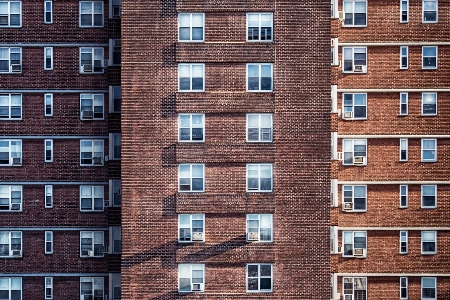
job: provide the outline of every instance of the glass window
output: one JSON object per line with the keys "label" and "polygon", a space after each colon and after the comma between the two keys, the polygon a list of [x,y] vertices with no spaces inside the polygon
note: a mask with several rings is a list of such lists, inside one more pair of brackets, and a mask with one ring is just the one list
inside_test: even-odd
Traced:
{"label": "glass window", "polygon": [[273,80],[273,65],[270,63],[263,63],[259,64],[247,64],[247,92],[270,92],[274,89],[272,88]]}
{"label": "glass window", "polygon": [[343,5],[345,15],[344,22],[344,26],[353,27],[367,27],[367,0],[344,0]]}
{"label": "glass window", "polygon": [[272,170],[272,164],[247,164],[247,192],[272,192],[272,181],[273,177]]}
{"label": "glass window", "polygon": [[272,292],[273,282],[272,264],[247,264],[247,292]]}
{"label": "glass window", "polygon": [[103,27],[103,19],[104,1],[80,1],[79,6],[79,21],[80,27]]}
{"label": "glass window", "polygon": [[23,1],[0,1],[0,27],[21,27],[22,2]]}
{"label": "glass window", "polygon": [[273,13],[247,13],[247,41],[272,41],[273,37]]}
{"label": "glass window", "polygon": [[205,280],[204,276],[205,270],[205,264],[178,264],[178,292],[204,292],[204,284]]}
{"label": "glass window", "polygon": [[437,186],[435,185],[422,185],[421,188],[422,205],[420,206],[423,208],[436,208],[437,206]]}
{"label": "glass window", "polygon": [[204,164],[179,164],[179,192],[205,192]]}
{"label": "glass window", "polygon": [[205,32],[205,14],[201,13],[179,13],[178,15],[179,37],[179,41],[187,42],[192,41],[197,42],[201,42],[205,40],[204,36]]}
{"label": "glass window", "polygon": [[204,77],[205,69],[205,64],[178,64],[179,91],[184,92],[203,92],[205,89],[205,75]]}
{"label": "glass window", "polygon": [[0,94],[0,120],[21,120],[22,118],[22,95],[20,94]]}
{"label": "glass window", "polygon": [[247,114],[247,142],[272,142],[273,128],[272,114]]}
{"label": "glass window", "polygon": [[343,96],[343,119],[367,119],[367,94],[349,94],[345,93]]}

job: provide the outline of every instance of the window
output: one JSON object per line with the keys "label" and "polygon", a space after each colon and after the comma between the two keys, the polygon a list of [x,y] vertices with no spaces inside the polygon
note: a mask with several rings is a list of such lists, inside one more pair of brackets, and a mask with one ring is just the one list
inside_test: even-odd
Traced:
{"label": "window", "polygon": [[201,42],[205,40],[204,36],[205,36],[205,13],[179,13],[178,16],[179,38],[179,41],[186,42],[192,41],[197,42]]}
{"label": "window", "polygon": [[21,120],[22,118],[22,95],[20,94],[0,94],[0,120]]}
{"label": "window", "polygon": [[272,41],[273,37],[273,13],[247,13],[247,41]]}
{"label": "window", "polygon": [[247,292],[272,292],[273,281],[272,264],[247,264]]}
{"label": "window", "polygon": [[53,277],[45,277],[45,299],[53,299]]}
{"label": "window", "polygon": [[422,162],[433,162],[437,161],[437,140],[435,139],[423,139],[421,140],[422,152],[422,159],[421,157]]}
{"label": "window", "polygon": [[111,226],[110,229],[111,239],[110,239],[112,242],[112,253],[115,254],[120,254],[121,252],[122,245],[121,230],[121,226]]}
{"label": "window", "polygon": [[423,23],[436,23],[438,20],[438,0],[422,0],[422,9]]}
{"label": "window", "polygon": [[121,205],[121,180],[110,180],[110,198],[112,194],[112,206],[116,207],[120,207]]}
{"label": "window", "polygon": [[45,231],[45,254],[53,254],[53,232],[51,231]]}
{"label": "window", "polygon": [[45,154],[44,162],[53,162],[53,140],[49,139],[45,139],[47,140],[44,140],[45,146],[45,151],[44,156]]}
{"label": "window", "polygon": [[21,1],[1,1],[0,4],[0,27],[21,27]]}
{"label": "window", "polygon": [[404,116],[407,115],[408,115],[408,93],[400,93],[400,115]]}
{"label": "window", "polygon": [[409,22],[409,0],[400,0],[400,23],[405,23]]}
{"label": "window", "polygon": [[21,165],[22,153],[22,141],[20,140],[0,140],[0,166],[6,166]]}
{"label": "window", "polygon": [[343,211],[360,211],[362,212],[367,210],[367,186],[349,185],[342,185],[343,193]]}
{"label": "window", "polygon": [[0,185],[0,211],[18,211],[16,212],[22,211],[22,186],[10,185]]}
{"label": "window", "polygon": [[204,85],[205,77],[204,79],[205,65],[203,64],[179,64],[178,67],[179,87],[179,91],[184,92],[203,92],[205,89],[205,83]]}
{"label": "window", "polygon": [[400,161],[408,161],[408,139],[400,139]]}
{"label": "window", "polygon": [[53,186],[51,185],[45,185],[45,208],[52,208],[53,206]]}
{"label": "window", "polygon": [[366,257],[367,255],[367,232],[363,231],[343,231],[343,242],[344,246],[343,255],[345,257],[353,257],[357,256]]}
{"label": "window", "polygon": [[205,214],[179,214],[178,217],[178,227],[179,231],[178,242],[204,242],[204,238],[205,232],[204,230],[205,226],[204,224],[205,220]]}
{"label": "window", "polygon": [[80,11],[79,12],[79,18],[80,16],[79,23],[80,27],[103,27],[103,17],[104,1],[80,1],[79,6]]}
{"label": "window", "polygon": [[365,165],[367,164],[367,140],[361,140],[343,139],[343,153],[344,157],[343,162],[344,165],[352,165],[356,164]]}
{"label": "window", "polygon": [[120,160],[121,158],[121,133],[111,133],[109,134],[110,146],[110,155],[109,159],[112,160]]}
{"label": "window", "polygon": [[121,0],[109,0],[110,8],[110,18],[115,17],[120,17],[121,15]]}
{"label": "window", "polygon": [[437,186],[435,185],[422,185],[421,188],[421,193],[422,203],[421,207],[424,208],[436,208],[437,206]]}
{"label": "window", "polygon": [[343,281],[344,299],[365,300],[367,300],[367,278],[363,277],[343,277]]}
{"label": "window", "polygon": [[400,231],[400,246],[399,253],[402,254],[407,254],[408,252],[408,231]]}
{"label": "window", "polygon": [[53,94],[49,93],[51,94],[44,94],[44,116],[53,116]]}
{"label": "window", "polygon": [[425,69],[437,69],[438,64],[437,61],[437,53],[438,49],[437,46],[423,46],[422,49],[422,68]]}
{"label": "window", "polygon": [[179,192],[205,192],[204,164],[179,164]]}
{"label": "window", "polygon": [[0,257],[21,257],[22,255],[22,232],[18,231],[0,231]]}
{"label": "window", "polygon": [[343,67],[343,73],[367,73],[367,47],[343,47],[343,56],[344,60]]}
{"label": "window", "polygon": [[109,42],[109,59],[110,57],[108,64],[111,65],[120,65],[121,63],[121,39],[110,39]]}
{"label": "window", "polygon": [[22,298],[22,278],[20,277],[0,277],[0,295],[2,299],[9,300],[21,300]]}
{"label": "window", "polygon": [[247,142],[272,142],[273,128],[272,114],[247,114]]}
{"label": "window", "polygon": [[53,23],[52,14],[52,1],[44,1],[44,22],[45,24],[49,24]]}
{"label": "window", "polygon": [[[3,48],[0,48],[0,73],[16,73],[16,72],[20,73],[22,70],[22,57],[21,48],[13,47],[9,48],[5,47],[1,47]],[[0,5],[4,3],[6,2],[0,2]]]}
{"label": "window", "polygon": [[408,69],[408,46],[401,46],[400,49],[400,69]]}
{"label": "window", "polygon": [[437,252],[437,244],[436,231],[422,231],[421,234],[421,240],[422,248],[421,253],[424,254],[436,254]]}
{"label": "window", "polygon": [[204,142],[205,118],[205,114],[179,114],[178,120],[179,134],[179,142]]}
{"label": "window", "polygon": [[256,241],[265,242],[273,242],[273,224],[272,220],[273,218],[272,214],[247,214],[247,241],[252,242]]}
{"label": "window", "polygon": [[109,89],[109,99],[110,107],[109,112],[112,113],[120,113],[121,111],[121,86],[110,86]]}
{"label": "window", "polygon": [[400,300],[407,300],[408,298],[408,277],[400,277]]}
{"label": "window", "polygon": [[247,192],[272,192],[272,164],[247,164]]}
{"label": "window", "polygon": [[344,22],[343,26],[354,27],[363,27],[367,26],[367,0],[344,0],[343,7],[345,15]]}
{"label": "window", "polygon": [[436,288],[437,290],[436,282],[436,278],[434,277],[422,277],[421,280],[421,300],[435,300],[437,299],[437,295]]}
{"label": "window", "polygon": [[367,103],[366,99],[368,94],[343,94],[343,119],[367,119]]}
{"label": "window", "polygon": [[80,211],[103,211],[104,207],[103,208],[104,202],[104,186],[93,186],[87,185],[89,186],[80,186]]}
{"label": "window", "polygon": [[90,257],[94,256],[99,257],[103,257],[104,243],[104,232],[100,231],[80,231],[80,257]]}
{"label": "window", "polygon": [[104,146],[104,140],[80,140],[80,166],[91,166],[96,165],[103,166]]}
{"label": "window", "polygon": [[422,115],[428,115],[433,116],[437,115],[437,93],[422,93]]}
{"label": "window", "polygon": [[44,47],[44,70],[53,70],[53,47]]}
{"label": "window", "polygon": [[80,73],[102,73],[104,72],[103,68],[104,50],[103,48],[88,48],[80,47]]}
{"label": "window", "polygon": [[80,291],[81,299],[88,299],[92,300],[93,299],[98,300],[96,299],[103,300],[104,298],[104,278],[100,277],[80,277]]}
{"label": "window", "polygon": [[178,264],[178,292],[190,292],[194,291],[203,292],[204,290],[204,280],[205,264]]}
{"label": "window", "polygon": [[407,208],[408,206],[408,185],[400,185],[400,208]]}
{"label": "window", "polygon": [[247,92],[272,92],[273,72],[273,65],[270,63],[263,63],[259,64],[247,64]]}

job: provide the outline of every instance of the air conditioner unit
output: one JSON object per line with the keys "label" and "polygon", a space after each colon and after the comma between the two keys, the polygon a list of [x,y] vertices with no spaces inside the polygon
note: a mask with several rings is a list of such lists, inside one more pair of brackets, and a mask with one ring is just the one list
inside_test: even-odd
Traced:
{"label": "air conditioner unit", "polygon": [[88,256],[94,256],[94,252],[95,251],[92,250],[88,251]]}
{"label": "air conditioner unit", "polygon": [[82,71],[85,72],[92,72],[92,64],[85,64],[87,65],[82,65]]}
{"label": "air conditioner unit", "polygon": [[202,291],[203,289],[203,283],[193,283],[192,286],[192,291]]}
{"label": "air conditioner unit", "polygon": [[21,72],[21,65],[19,64],[12,64],[11,67],[11,72]]}
{"label": "air conditioner unit", "polygon": [[344,211],[353,210],[353,203],[343,203],[343,209]]}
{"label": "air conditioner unit", "polygon": [[353,117],[353,112],[344,112],[343,117],[343,119],[352,119]]}
{"label": "air conditioner unit", "polygon": [[335,296],[336,297],[332,300],[340,300],[341,298],[341,294],[340,293],[336,293]]}
{"label": "air conditioner unit", "polygon": [[93,157],[93,164],[102,164],[102,158],[100,157]]}
{"label": "air conditioner unit", "polygon": [[13,158],[12,159],[12,165],[22,165],[21,160],[21,158],[19,157],[15,157]]}
{"label": "air conditioner unit", "polygon": [[353,251],[353,255],[356,256],[364,256],[364,250],[366,249],[360,248],[355,248]]}
{"label": "air conditioner unit", "polygon": [[344,295],[344,300],[353,300],[353,295]]}
{"label": "air conditioner unit", "polygon": [[203,233],[201,232],[194,232],[192,235],[192,241],[203,241]]}
{"label": "air conditioner unit", "polygon": [[89,256],[89,250],[81,250],[81,256]]}
{"label": "air conditioner unit", "polygon": [[337,152],[337,160],[342,161],[343,159],[343,152]]}
{"label": "air conditioner unit", "polygon": [[258,241],[259,239],[259,234],[256,232],[249,232],[247,235],[247,239],[250,241]]}
{"label": "air conditioner unit", "polygon": [[11,210],[20,210],[20,204],[18,203],[15,203],[11,204]]}
{"label": "air conditioner unit", "polygon": [[14,250],[12,251],[11,252],[12,256],[21,256],[21,250]]}
{"label": "air conditioner unit", "polygon": [[353,157],[353,164],[365,164],[365,157],[363,156],[357,156]]}
{"label": "air conditioner unit", "polygon": [[343,11],[339,11],[339,21],[344,21],[345,17],[345,12]]}
{"label": "air conditioner unit", "polygon": [[83,119],[92,119],[93,117],[93,111],[89,110],[83,110],[81,113],[82,120]]}
{"label": "air conditioner unit", "polygon": [[365,69],[363,65],[354,65],[353,70],[355,72],[364,72],[364,68]]}
{"label": "air conditioner unit", "polygon": [[91,295],[81,295],[81,300],[93,300],[93,296]]}

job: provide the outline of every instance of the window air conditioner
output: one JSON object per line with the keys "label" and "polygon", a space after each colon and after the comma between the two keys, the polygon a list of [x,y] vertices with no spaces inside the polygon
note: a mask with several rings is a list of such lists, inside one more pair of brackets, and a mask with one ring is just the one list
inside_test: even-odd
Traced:
{"label": "window air conditioner", "polygon": [[353,251],[353,255],[356,256],[364,256],[364,249],[362,248],[355,248]]}
{"label": "window air conditioner", "polygon": [[92,72],[92,64],[85,64],[87,65],[82,65],[82,71],[85,72]]}
{"label": "window air conditioner", "polygon": [[12,250],[14,251],[10,251],[12,252],[12,256],[21,256],[21,250]]}
{"label": "window air conditioner", "polygon": [[19,64],[12,64],[11,67],[11,72],[21,72],[21,65]]}
{"label": "window air conditioner", "polygon": [[92,250],[88,251],[88,256],[94,256],[94,252],[95,251]]}
{"label": "window air conditioner", "polygon": [[100,157],[93,157],[93,164],[102,164],[102,158]]}
{"label": "window air conditioner", "polygon": [[194,232],[192,235],[192,241],[203,241],[203,233],[201,232]]}
{"label": "window air conditioner", "polygon": [[364,70],[364,66],[362,65],[354,65],[353,71],[356,72],[363,72]]}
{"label": "window air conditioner", "polygon": [[89,250],[81,250],[81,256],[89,256]]}
{"label": "window air conditioner", "polygon": [[337,160],[342,161],[343,159],[343,152],[337,152]]}
{"label": "window air conditioner", "polygon": [[344,21],[345,17],[345,12],[343,11],[339,11],[339,21]]}
{"label": "window air conditioner", "polygon": [[352,119],[353,117],[353,112],[344,112],[343,117],[343,119]]}
{"label": "window air conditioner", "polygon": [[343,205],[343,209],[344,211],[353,210],[353,203],[344,203]]}
{"label": "window air conditioner", "polygon": [[353,295],[344,295],[344,300],[353,300]]}
{"label": "window air conditioner", "polygon": [[15,165],[20,165],[18,166],[22,165],[21,162],[21,158],[19,157],[16,157],[12,158],[12,164]]}
{"label": "window air conditioner", "polygon": [[247,236],[247,239],[250,241],[258,241],[259,239],[259,234],[256,232],[249,232]]}
{"label": "window air conditioner", "polygon": [[84,110],[81,112],[82,118],[83,119],[92,119],[93,117],[93,111],[89,110]]}
{"label": "window air conditioner", "polygon": [[203,289],[203,284],[201,283],[193,283],[192,286],[192,291],[202,291]]}
{"label": "window air conditioner", "polygon": [[11,210],[20,210],[20,204],[18,203],[15,203],[11,204]]}
{"label": "window air conditioner", "polygon": [[365,157],[363,156],[357,156],[353,157],[353,164],[365,164]]}

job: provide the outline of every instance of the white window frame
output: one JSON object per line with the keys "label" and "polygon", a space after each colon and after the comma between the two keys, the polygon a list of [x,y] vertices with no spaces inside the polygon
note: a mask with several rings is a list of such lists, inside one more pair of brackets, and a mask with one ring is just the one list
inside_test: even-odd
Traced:
{"label": "white window frame", "polygon": [[407,254],[408,252],[408,231],[400,231],[399,234],[399,254]]}
{"label": "white window frame", "polygon": [[[342,47],[342,61],[343,59],[342,68],[342,72],[345,73],[355,73],[355,74],[359,73],[363,74],[367,73],[368,58],[367,51],[367,47],[361,46],[356,47]],[[364,55],[364,58],[360,57],[356,57],[354,56]],[[358,64],[354,63],[358,61]]]}
{"label": "white window frame", "polygon": [[[178,192],[205,192],[205,164],[179,164],[178,169]],[[201,180],[201,188],[193,188],[193,182],[194,178],[197,181]],[[183,189],[182,186],[189,187]],[[201,175],[197,173],[201,171]],[[189,174],[186,173],[189,172]]]}
{"label": "white window frame", "polygon": [[[343,93],[342,96],[342,112],[343,110],[342,117],[343,119],[360,120],[366,120],[367,118],[367,93]],[[359,107],[364,107],[364,116],[355,116],[355,109]]]}
{"label": "white window frame", "polygon": [[399,142],[399,150],[400,148],[399,155],[399,161],[404,162],[408,161],[408,139],[400,139]]}
{"label": "white window frame", "polygon": [[53,22],[53,4],[52,0],[47,0],[45,1],[44,2],[44,24],[52,24]]}
{"label": "white window frame", "polygon": [[409,201],[408,192],[408,185],[400,185],[399,188],[399,196],[400,194],[399,201],[399,207],[402,208],[407,208],[408,206],[408,199]]}
{"label": "white window frame", "polygon": [[182,243],[205,242],[205,214],[178,214],[178,242]]}
{"label": "white window frame", "polygon": [[[109,54],[108,65],[111,66],[120,66],[121,64],[121,39],[109,39]],[[115,53],[118,53],[119,57],[118,56],[119,62],[120,63],[115,62]]]}
{"label": "white window frame", "polygon": [[[247,42],[273,42],[273,33],[274,29],[273,22],[273,13],[263,12],[265,13],[252,13],[246,13],[246,25],[247,39],[246,37]],[[257,30],[257,35],[254,35],[255,30]],[[249,34],[251,30],[252,34]],[[264,39],[263,36],[263,31],[264,33]],[[253,19],[256,17],[255,21]]]}
{"label": "white window frame", "polygon": [[[273,164],[246,164],[246,192],[273,192]],[[262,174],[268,171],[270,172],[270,177],[264,176],[266,175]],[[270,180],[270,184],[267,186],[267,180]],[[257,184],[254,184],[255,179]]]}
{"label": "white window frame", "polygon": [[20,164],[18,165],[21,165],[22,161],[22,140],[18,140],[0,139],[0,152],[9,153],[8,163],[1,163],[1,160],[0,162],[0,166],[11,166],[15,165],[14,159],[18,159],[20,160]]}
{"label": "white window frame", "polygon": [[[121,113],[121,86],[109,86],[109,112],[112,113]],[[116,105],[120,106],[119,107],[119,109],[117,109]]]}
{"label": "white window frame", "polygon": [[[343,295],[344,299],[348,299],[347,296],[349,295],[352,297],[349,299],[367,300],[367,293],[368,289],[367,284],[367,277],[343,277],[342,282]],[[349,283],[350,285],[351,283],[351,293],[348,292],[350,292],[350,288],[348,288]],[[363,291],[359,294],[358,291]],[[357,293],[360,295],[355,295]]]}
{"label": "white window frame", "polygon": [[[247,63],[246,66],[246,91],[249,92],[272,92],[273,90],[273,63]],[[268,77],[262,77],[263,67],[265,70],[268,65],[270,68],[270,86],[268,89],[263,83],[263,78],[267,79]],[[249,83],[252,78],[254,82],[256,78],[258,81],[258,87],[255,89],[249,87],[255,83]],[[250,68],[254,68],[255,67],[259,68],[258,69],[257,74],[250,74]],[[250,78],[250,75],[254,75],[252,76]]]}
{"label": "white window frame", "polygon": [[409,21],[409,0],[400,0],[400,23],[408,23]]}
{"label": "white window frame", "polygon": [[[342,231],[342,242],[343,248],[342,257],[354,257],[356,256],[364,258],[367,257],[367,231]],[[362,249],[362,254],[356,255],[354,249]],[[364,238],[364,242],[362,242],[362,238]]]}
{"label": "white window frame", "polygon": [[53,231],[45,231],[44,234],[45,243],[44,244],[44,253],[47,254],[53,254]]}
{"label": "white window frame", "polygon": [[[338,38],[331,38],[331,48],[330,46],[331,54],[331,65],[334,66],[340,66],[339,56],[338,51]],[[338,0],[334,0],[336,1]]]}
{"label": "white window frame", "polygon": [[400,69],[408,69],[409,67],[409,47],[407,46],[400,46]]}
{"label": "white window frame", "polygon": [[109,18],[121,17],[121,9],[122,11],[121,4],[121,0],[109,0]]}
{"label": "white window frame", "polygon": [[[22,27],[22,1],[2,1],[0,3],[5,4],[6,4],[7,8],[7,14],[3,15],[0,15],[4,18],[6,15],[7,19],[7,24],[5,25],[0,25],[0,28],[18,28]],[[17,13],[12,9],[11,8],[11,4],[15,3],[13,4],[19,4],[19,24],[11,25],[11,16],[13,15],[17,15]]]}
{"label": "white window frame", "polygon": [[[362,157],[362,161],[363,161],[360,165],[364,166],[367,165],[368,147],[367,143],[367,139],[343,139],[342,142],[343,159],[342,164],[345,165],[355,165],[355,157]],[[365,154],[363,155],[355,155],[355,153],[358,154]],[[362,147],[363,145],[364,147],[364,151],[362,151]],[[361,148],[361,149],[357,149],[356,147]]]}
{"label": "white window frame", "polygon": [[1,184],[0,187],[0,212],[21,212],[23,209],[23,187],[20,185],[5,185]]}
{"label": "white window frame", "polygon": [[[367,27],[368,19],[368,9],[367,0],[343,0],[343,9],[345,16],[344,15],[343,27]],[[365,16],[365,20],[364,24],[355,24],[355,14],[357,13],[366,15]],[[356,12],[356,2],[361,3],[365,3],[365,12]],[[348,12],[348,7],[347,3],[351,5],[351,10],[352,11]],[[349,14],[352,18],[346,19]]]}
{"label": "white window frame", "polygon": [[[178,66],[178,92],[205,92],[205,64],[201,63],[179,63]],[[202,82],[202,88],[193,88],[193,82],[195,78],[198,82],[200,78]],[[186,80],[189,80],[189,89],[181,86],[186,84]],[[200,72],[202,74],[196,74]]]}
{"label": "white window frame", "polygon": [[[0,244],[0,249],[3,249],[0,253],[0,257],[3,258],[8,258],[15,257],[19,258],[22,257],[23,241],[22,236],[22,232],[20,231],[0,231],[0,235],[4,235],[7,236],[8,240],[7,244]],[[14,239],[14,244],[13,242]]]}
{"label": "white window frame", "polygon": [[[433,70],[438,69],[438,46],[422,46],[422,69],[424,69]],[[426,55],[425,52],[429,49],[431,50],[434,49],[435,55]],[[433,61],[435,62],[433,65]]]}
{"label": "white window frame", "polygon": [[53,115],[53,93],[47,93],[45,94],[44,95],[44,116],[47,117],[52,117]]}
{"label": "white window frame", "polygon": [[[102,295],[102,299],[103,298],[104,292],[104,278],[102,277],[80,277],[80,299],[85,299],[84,296],[89,295],[91,296],[90,299],[95,299],[94,295]],[[90,287],[89,292],[87,287],[89,286],[90,283]]]}
{"label": "white window frame", "polygon": [[121,181],[120,179],[112,179],[110,180],[109,181],[109,185],[110,205],[114,207],[121,207],[122,198]]}
{"label": "white window frame", "polygon": [[[421,231],[421,254],[424,255],[433,255],[437,253],[437,231]],[[424,247],[425,243],[426,243],[430,244],[433,249],[429,250],[428,247]]]}
{"label": "white window frame", "polygon": [[[437,23],[438,21],[438,0],[422,0],[422,22],[425,23]],[[435,9],[426,9],[425,4],[427,2],[434,2],[435,4]],[[430,20],[425,20],[427,19],[426,14],[429,13],[433,13],[435,14],[435,18],[433,18]]]}
{"label": "white window frame", "polygon": [[[178,114],[178,142],[205,142],[205,114],[198,114],[194,113],[190,114]],[[196,135],[194,140],[194,129],[196,132],[201,129],[201,138]],[[187,130],[190,133],[186,134]]]}
{"label": "white window frame", "polygon": [[[205,13],[178,13],[178,42],[205,42]],[[193,39],[193,33],[194,29],[199,29],[200,27],[202,34],[201,39]],[[181,33],[182,29],[189,30],[189,39],[181,39],[182,34]],[[197,18],[201,18],[201,20],[197,20]]]}
{"label": "white window frame", "polygon": [[[421,185],[421,208],[430,208],[432,209],[437,207],[437,185]],[[434,197],[434,204],[432,205],[424,205],[426,204],[425,201],[430,201],[431,198]],[[429,197],[429,199],[428,199],[424,197]]]}
{"label": "white window frame", "polygon": [[[0,47],[0,51],[6,51],[8,52],[7,57],[9,58],[0,60],[3,61],[7,61],[8,69],[9,70],[4,70],[0,69],[0,73],[22,73],[22,48],[20,47]],[[17,56],[18,54],[18,58],[17,60]]]}
{"label": "white window frame", "polygon": [[[434,300],[438,299],[437,296],[437,278],[435,277],[421,277],[421,300]],[[433,289],[434,291],[434,298],[433,295],[425,295],[425,289]],[[434,283],[433,285],[429,284],[425,285],[425,281],[433,282]]]}
{"label": "white window frame", "polygon": [[[424,162],[436,162],[437,160],[437,139],[421,139],[421,161]],[[431,147],[427,144],[431,144],[432,141],[435,147]]]}
{"label": "white window frame", "polygon": [[109,148],[110,146],[109,153],[109,160],[121,160],[121,133],[110,133],[109,136]]}
{"label": "white window frame", "polygon": [[45,139],[44,142],[44,162],[53,162],[53,140],[51,139]]}
{"label": "white window frame", "polygon": [[44,47],[44,70],[53,70],[53,47]]}
{"label": "white window frame", "polygon": [[399,283],[400,291],[400,300],[408,300],[408,277],[400,277]]}
{"label": "white window frame", "polygon": [[273,214],[246,214],[246,242],[264,242],[268,243],[273,242]]}
{"label": "white window frame", "polygon": [[[205,264],[178,264],[178,292],[205,292]],[[184,283],[184,285],[182,288],[182,280],[186,281],[189,280],[189,284]],[[200,275],[202,277],[194,277]],[[183,274],[187,272],[189,274]],[[181,277],[185,275],[187,277]]]}
{"label": "white window frame", "polygon": [[[104,166],[104,140],[92,139],[94,140],[80,140],[80,166]],[[88,157],[83,158],[83,153],[86,153],[87,156]],[[83,148],[90,151],[83,151],[82,152]],[[90,158],[88,154],[90,154]]]}
{"label": "white window frame", "polygon": [[[435,92],[423,92],[422,95],[422,99],[421,112],[422,116],[436,116],[438,112],[438,108],[437,103],[438,105],[438,100],[437,93]],[[429,107],[433,108],[434,105],[434,113],[433,110],[428,108]]]}
{"label": "white window frame", "polygon": [[[79,193],[80,209],[81,212],[100,212],[104,211],[104,186],[100,185],[81,185],[79,189]],[[86,201],[90,200],[90,208],[86,206],[83,206],[83,200]]]}
{"label": "white window frame", "polygon": [[403,92],[401,93],[400,94],[400,114],[401,116],[405,116],[408,115],[408,92]]}
{"label": "white window frame", "polygon": [[[7,93],[9,94],[0,94],[0,108],[3,107],[3,111],[7,111],[9,112],[1,115],[0,116],[0,120],[14,121],[18,121],[22,120],[23,105],[22,94],[11,94]],[[18,108],[20,110],[20,114],[18,116],[17,112]]]}
{"label": "white window frame", "polygon": [[[247,278],[246,290],[248,293],[273,292],[273,265],[270,263],[250,263],[246,265],[246,280]],[[270,281],[270,288],[262,288],[262,280],[266,281],[269,279]],[[266,269],[270,267],[270,275],[268,275],[265,269],[263,275],[262,268]],[[256,274],[254,271],[256,270],[250,270],[250,268],[254,269],[255,265],[257,267]]]}
{"label": "white window frame", "polygon": [[110,226],[109,229],[110,244],[111,244],[109,253],[116,254],[121,254],[122,252],[122,239],[121,226]]}
{"label": "white window frame", "polygon": [[44,196],[44,207],[47,208],[53,208],[53,185],[45,185],[44,190],[45,195]]}
{"label": "white window frame", "polygon": [[[19,299],[22,299],[23,294],[22,289],[22,277],[6,277],[4,276],[0,277],[0,286],[4,287],[7,280],[8,289],[1,289],[1,291],[9,290],[8,291],[9,295],[8,299],[12,299],[13,295],[12,296],[14,290],[15,291],[20,291],[20,295]],[[16,292],[14,296],[14,297],[18,297],[17,292]],[[16,288],[20,285],[20,289]]]}
{"label": "white window frame", "polygon": [[[104,47],[79,47],[79,74],[104,74]],[[88,58],[83,56],[91,56]],[[82,62],[85,61],[86,63]]]}
{"label": "white window frame", "polygon": [[45,277],[44,282],[44,287],[45,285],[44,291],[45,299],[48,300],[46,299],[52,300],[53,298],[53,277]]}
{"label": "white window frame", "polygon": [[[99,28],[104,27],[104,2],[102,1],[80,1],[79,4],[79,27],[82,28],[90,28],[95,27]],[[101,24],[99,25],[95,25],[95,17],[99,15],[99,13],[96,13],[95,10],[96,6],[100,7],[101,5]],[[82,6],[83,4],[87,4],[90,3],[91,5],[90,13],[88,13],[82,14]],[[91,20],[90,24],[82,24],[82,15],[91,15]]]}
{"label": "white window frame", "polygon": [[334,18],[338,18],[338,0],[331,0],[331,18],[336,19]]}
{"label": "white window frame", "polygon": [[256,143],[261,142],[265,143],[269,142],[273,142],[273,114],[269,113],[259,113],[257,114],[254,113],[246,115],[246,142]]}
{"label": "white window frame", "polygon": [[[349,212],[367,212],[367,185],[342,185],[342,210]],[[357,201],[360,206],[364,201],[364,208],[355,208],[355,198]],[[364,195],[360,195],[356,196],[356,189],[359,195],[362,191]]]}
{"label": "white window frame", "polygon": [[[80,231],[80,257],[104,257],[104,244],[105,246],[104,232],[102,231]],[[82,240],[86,238],[88,240]],[[90,239],[90,244],[89,242]]]}

